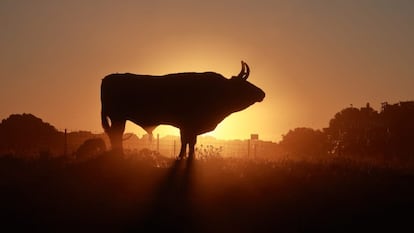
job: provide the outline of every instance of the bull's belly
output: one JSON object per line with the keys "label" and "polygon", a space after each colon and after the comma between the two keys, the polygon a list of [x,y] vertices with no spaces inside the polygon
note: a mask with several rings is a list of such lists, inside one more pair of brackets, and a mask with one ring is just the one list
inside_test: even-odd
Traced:
{"label": "bull's belly", "polygon": [[147,113],[142,113],[139,115],[127,115],[125,118],[130,121],[140,126],[145,129],[148,128],[154,128],[160,125],[168,125],[173,126],[178,128],[182,127],[183,123],[178,120],[173,119],[163,116],[156,115],[152,115]]}
{"label": "bull's belly", "polygon": [[143,108],[137,107],[132,111],[130,107],[124,108],[118,106],[117,109],[112,108],[113,112],[123,113],[119,117],[132,122],[143,128],[149,133],[159,125],[169,125],[180,129],[181,130],[185,129],[191,131],[197,135],[213,131],[216,127],[225,117],[212,116],[208,113],[204,112],[195,112],[190,109],[177,108],[173,109],[157,108],[159,109],[144,107]]}
{"label": "bull's belly", "polygon": [[213,131],[215,129],[219,122],[209,122],[201,121],[199,117],[190,118],[186,119],[168,119],[160,117],[161,118],[133,118],[131,117],[127,119],[143,128],[150,134],[157,126],[162,125],[169,125],[177,128],[181,130],[185,129],[191,131],[197,135]]}

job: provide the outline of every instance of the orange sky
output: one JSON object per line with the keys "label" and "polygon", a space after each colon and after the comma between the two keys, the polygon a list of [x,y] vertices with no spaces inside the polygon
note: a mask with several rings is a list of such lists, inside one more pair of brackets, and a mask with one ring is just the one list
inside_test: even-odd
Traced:
{"label": "orange sky", "polygon": [[[244,111],[234,114],[220,124],[212,135],[221,138],[248,138],[251,133],[259,133],[262,139],[277,141],[290,129],[303,126],[317,128],[326,127],[335,113],[350,105],[362,106],[369,102],[377,110],[383,101],[413,100],[414,74],[414,29],[414,2],[373,0],[359,1],[269,1],[265,0],[251,1],[243,0],[235,1],[153,1],[0,1],[0,119],[4,118],[13,113],[32,113],[60,129],[101,131],[99,90],[101,79],[107,74],[117,72],[128,72],[146,74],[161,74],[189,71],[214,71],[229,77],[240,72],[240,60],[245,60],[251,68],[250,82],[262,88],[267,94],[264,102],[256,104]],[[143,131],[129,123],[127,131],[134,131],[142,136]],[[171,133],[170,128],[158,131],[161,135]]]}

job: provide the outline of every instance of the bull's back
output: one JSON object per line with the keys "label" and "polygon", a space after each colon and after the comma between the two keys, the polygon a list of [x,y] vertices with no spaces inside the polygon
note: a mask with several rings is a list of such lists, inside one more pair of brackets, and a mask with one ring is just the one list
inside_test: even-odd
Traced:
{"label": "bull's back", "polygon": [[180,73],[161,76],[138,75],[132,74],[112,74],[107,76],[102,80],[101,93],[103,99],[111,97],[116,98],[127,98],[131,100],[145,100],[145,102],[152,102],[163,99],[172,101],[181,99],[189,101],[188,97],[193,96],[199,96],[199,99],[217,88],[223,80],[214,76],[205,76],[204,73]]}
{"label": "bull's back", "polygon": [[155,121],[151,123],[177,125],[179,120],[197,117],[199,115],[208,110],[208,105],[213,103],[217,94],[217,88],[222,88],[225,78],[215,73],[180,73],[161,76],[155,76],[128,74],[112,74],[107,76],[102,80],[101,91],[101,96],[102,104],[108,111],[131,120],[142,121]]}

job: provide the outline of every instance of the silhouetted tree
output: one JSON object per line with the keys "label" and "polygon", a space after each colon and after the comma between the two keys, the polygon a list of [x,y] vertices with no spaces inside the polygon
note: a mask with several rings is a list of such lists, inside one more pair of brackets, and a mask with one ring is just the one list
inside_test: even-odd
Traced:
{"label": "silhouetted tree", "polygon": [[290,154],[297,156],[316,156],[321,155],[326,153],[327,149],[327,143],[325,134],[322,131],[309,128],[305,128],[301,127],[303,128],[298,128],[291,130],[285,135],[283,135],[283,139],[280,143],[280,145],[284,150]]}
{"label": "silhouetted tree", "polygon": [[409,101],[405,102],[401,102],[391,105],[387,103],[383,103],[382,108],[380,115],[382,120],[385,134],[385,148],[387,153],[391,156],[396,156],[402,158],[414,158],[414,101]]}
{"label": "silhouetted tree", "polygon": [[393,157],[406,158],[414,158],[414,101],[408,102],[401,102],[391,105],[386,102],[382,104],[382,108],[380,113],[372,109],[369,104],[365,107],[359,109],[353,107],[347,108],[336,114],[329,124],[329,128],[324,129],[330,143],[330,149],[334,154],[361,155],[381,155],[389,158]]}
{"label": "silhouetted tree", "polygon": [[57,131],[58,130],[48,123],[43,122],[40,118],[38,118],[31,114],[14,114],[3,120],[0,124],[0,150],[3,153],[13,153],[23,155],[39,155],[40,152],[44,153],[46,150],[47,153],[56,152],[58,145],[63,145],[63,134]]}
{"label": "silhouetted tree", "polygon": [[351,107],[344,109],[335,115],[333,119],[330,120],[329,127],[325,129],[325,133],[326,133],[330,143],[330,152],[337,154],[344,154],[359,155],[365,153],[373,153],[374,151],[381,143],[382,138],[380,137],[381,131],[381,124],[378,112],[370,107],[369,103],[367,103],[366,107],[360,108]]}

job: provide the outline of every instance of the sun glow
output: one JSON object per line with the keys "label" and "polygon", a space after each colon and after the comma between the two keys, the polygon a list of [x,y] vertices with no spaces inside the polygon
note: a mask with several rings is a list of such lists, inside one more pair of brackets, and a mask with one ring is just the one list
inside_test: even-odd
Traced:
{"label": "sun glow", "polygon": [[[158,134],[160,137],[169,136],[179,136],[180,134],[180,132],[178,128],[168,125],[159,125],[161,126],[156,127],[153,132],[153,136],[156,137]],[[137,125],[127,120],[125,132],[130,132],[135,134],[140,137],[141,137],[147,133],[144,129]]]}
{"label": "sun glow", "polygon": [[[137,69],[136,73],[147,74],[162,75],[170,73],[183,72],[203,72],[212,71],[223,75],[224,77],[229,78],[233,75],[237,75],[240,71],[240,62],[241,58],[213,59],[218,54],[212,49],[204,48],[202,53],[192,53],[187,49],[183,50],[176,54],[177,59],[171,60],[166,57],[160,57],[156,64],[143,64],[142,69]],[[234,113],[229,116],[218,125],[215,130],[202,134],[225,140],[238,139],[245,139],[249,138],[251,133],[260,133],[260,124],[252,124],[258,116],[264,116],[269,114],[258,114],[258,110],[263,112],[263,107],[257,107],[258,104],[262,105],[262,103],[258,103],[240,112]],[[176,136],[180,135],[179,129],[172,126],[165,125],[161,125],[153,130],[153,136],[156,137],[158,133],[160,137],[171,135]],[[145,135],[147,131],[129,121],[126,127],[126,132],[132,132],[140,136]],[[174,55],[174,49],[169,48]],[[194,50],[198,51],[202,48],[195,49]],[[252,73],[256,73],[253,69]],[[229,61],[234,61],[229,64]],[[255,83],[253,79],[252,83]]]}
{"label": "sun glow", "polygon": [[[250,61],[246,56],[246,52],[241,50],[231,41],[221,38],[213,38],[202,38],[192,37],[192,41],[184,40],[177,40],[174,38],[168,38],[163,41],[159,41],[151,56],[157,57],[157,59],[139,60],[132,59],[132,62],[126,64],[125,69],[129,72],[140,74],[163,75],[171,73],[188,72],[206,72],[210,71],[219,73],[228,78],[239,73],[241,68],[240,61],[245,60],[251,68],[253,80],[248,80],[260,87],[264,83],[256,83],[261,75],[260,70],[263,74],[263,67]],[[213,136],[218,139],[244,139],[249,138],[251,133],[260,133],[260,128],[262,124],[252,124],[257,117],[265,115],[256,113],[258,109],[254,105],[243,111],[232,114],[221,122],[214,130],[203,135]],[[153,134],[155,138],[158,133],[160,137],[170,135],[177,136],[181,135],[179,129],[171,126],[163,125],[154,129]],[[126,129],[126,132],[132,132],[140,136],[146,134],[145,130],[128,121]],[[255,107],[255,111],[250,110],[251,107]],[[259,110],[264,110],[260,107]]]}
{"label": "sun glow", "polygon": [[[219,123],[215,130],[205,133],[200,136],[211,136],[218,139],[228,140],[237,139],[245,139],[249,138],[251,133],[260,133],[261,129],[253,126],[255,125],[246,123],[251,121],[254,117],[255,110],[250,111],[244,110],[247,112],[242,112],[234,113],[229,116]],[[161,136],[159,137],[172,136],[179,136],[181,131],[177,128],[169,125],[160,125],[154,129],[153,134],[154,137]],[[126,128],[125,132],[133,133],[140,137],[148,133],[144,129],[137,125],[127,120]]]}

